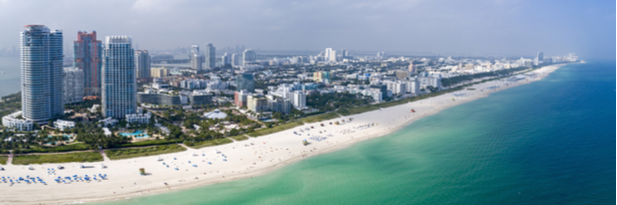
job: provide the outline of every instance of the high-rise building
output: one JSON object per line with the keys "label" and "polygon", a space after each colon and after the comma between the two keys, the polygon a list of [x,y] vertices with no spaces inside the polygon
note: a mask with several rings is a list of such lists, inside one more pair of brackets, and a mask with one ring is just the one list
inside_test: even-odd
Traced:
{"label": "high-rise building", "polygon": [[84,92],[84,71],[80,69],[76,68],[63,68],[64,75],[63,80],[63,100],[64,104],[67,104],[79,102],[83,102]]}
{"label": "high-rise building", "polygon": [[207,43],[205,54],[205,64],[207,69],[211,69],[215,68],[216,64],[216,49],[210,42],[208,45]]}
{"label": "high-rise building", "polygon": [[[336,61],[336,55],[335,51],[331,48],[326,48],[325,52],[324,53],[324,60],[327,61]],[[332,57],[334,54],[334,59],[332,59]]]}
{"label": "high-rise building", "polygon": [[249,94],[246,90],[239,90],[241,91],[236,91],[234,94],[234,105],[239,106],[237,107],[242,107],[247,106],[247,98]]}
{"label": "high-rise building", "polygon": [[101,96],[101,73],[102,61],[101,57],[102,53],[102,45],[100,40],[97,40],[96,31],[92,31],[92,33],[82,32],[78,32],[77,41],[74,41],[73,47],[74,53],[74,67],[83,70],[84,74],[84,95],[89,96]]}
{"label": "high-rise building", "polygon": [[295,108],[299,110],[300,110],[306,107],[306,94],[305,94],[301,91],[294,91],[293,96],[293,101],[292,103]]}
{"label": "high-rise building", "polygon": [[544,59],[544,53],[542,52],[538,52],[537,57],[539,61],[543,61]]}
{"label": "high-rise building", "polygon": [[231,55],[227,54],[229,53],[224,53],[221,58],[222,62],[223,67],[224,66],[231,65]]}
{"label": "high-rise building", "polygon": [[245,72],[237,76],[237,91],[246,90],[249,92],[254,92],[254,79],[253,74],[248,72]]}
{"label": "high-rise building", "polygon": [[193,70],[202,70],[202,58],[199,51],[199,45],[192,45],[191,50],[191,66]]}
{"label": "high-rise building", "polygon": [[58,115],[62,115],[64,111],[63,96],[63,33],[59,30],[52,31],[43,25],[25,25],[25,30],[21,32],[21,74],[22,116],[23,118],[34,121],[41,124],[46,124],[49,119]]}
{"label": "high-rise building", "polygon": [[137,91],[134,52],[131,38],[127,36],[107,36],[103,48],[102,84],[102,112],[104,117],[123,118],[128,114],[132,114],[137,113],[137,102],[136,95]]}
{"label": "high-rise building", "polygon": [[240,66],[242,62],[242,55],[237,53],[235,53],[231,55],[231,59],[233,67],[234,66]]}
{"label": "high-rise building", "polygon": [[252,62],[256,61],[256,53],[251,49],[246,49],[245,51],[244,49],[241,65],[245,65],[251,62]]}
{"label": "high-rise building", "polygon": [[135,53],[135,60],[136,74],[136,78],[139,80],[148,81],[151,77],[151,61],[149,53],[147,50],[137,50]]}

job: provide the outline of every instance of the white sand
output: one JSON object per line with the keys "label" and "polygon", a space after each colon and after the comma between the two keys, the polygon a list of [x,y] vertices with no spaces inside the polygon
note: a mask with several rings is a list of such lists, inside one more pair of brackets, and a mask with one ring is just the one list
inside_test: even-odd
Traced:
{"label": "white sand", "polygon": [[[256,176],[311,156],[344,148],[360,141],[388,134],[422,117],[436,113],[446,108],[488,96],[491,93],[511,87],[539,80],[563,65],[553,65],[536,70],[537,77],[516,82],[494,81],[472,86],[477,90],[463,90],[423,100],[352,116],[316,123],[309,124],[289,130],[261,137],[219,146],[157,156],[103,162],[108,168],[100,169],[100,163],[83,163],[94,168],[79,169],[80,163],[62,164],[67,168],[56,171],[56,176],[47,176],[47,168],[55,168],[57,164],[32,165],[36,170],[28,170],[28,166],[5,165],[5,171],[0,171],[0,177],[16,177],[37,176],[47,181],[47,186],[39,183],[27,184],[22,182],[14,184],[0,182],[0,203],[17,204],[48,204],[103,201],[135,197],[215,183]],[[86,182],[56,183],[53,179],[59,176],[87,175],[92,176],[100,173],[107,174],[108,180]],[[325,136],[332,134],[328,139],[320,142],[309,139],[308,134]],[[331,125],[328,123],[344,119],[346,123],[349,118],[353,118],[352,122],[339,125]],[[302,137],[292,133],[311,126],[316,128],[301,132]],[[139,168],[144,168],[149,175],[143,177],[139,173]],[[369,128],[360,129],[357,127],[371,123],[376,125]],[[311,144],[303,147],[301,140],[308,139]],[[216,149],[227,156],[225,163],[221,154],[215,154]],[[457,97],[453,94],[467,94]],[[164,161],[156,161],[159,156]],[[170,165],[168,169],[163,162]],[[494,85],[500,87],[491,89]],[[323,122],[326,127],[320,127]],[[417,111],[412,114],[411,109]],[[179,171],[174,170],[178,166]],[[212,165],[206,164],[211,161]],[[318,133],[325,130],[323,134]],[[196,164],[197,168],[191,166]],[[165,181],[169,186],[164,185]]]}

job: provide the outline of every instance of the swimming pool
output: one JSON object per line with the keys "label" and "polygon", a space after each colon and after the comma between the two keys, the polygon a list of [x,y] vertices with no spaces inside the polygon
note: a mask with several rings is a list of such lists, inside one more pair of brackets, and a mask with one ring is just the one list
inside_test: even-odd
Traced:
{"label": "swimming pool", "polygon": [[[66,141],[70,140],[70,135],[62,135],[66,140]],[[45,143],[45,145],[50,145],[56,141],[52,141],[52,142]],[[48,135],[47,138],[55,137],[54,136],[54,135]]]}
{"label": "swimming pool", "polygon": [[120,133],[121,136],[132,137],[137,138],[135,139],[148,138],[151,137],[146,133],[142,131],[144,130],[138,130],[132,133]]}

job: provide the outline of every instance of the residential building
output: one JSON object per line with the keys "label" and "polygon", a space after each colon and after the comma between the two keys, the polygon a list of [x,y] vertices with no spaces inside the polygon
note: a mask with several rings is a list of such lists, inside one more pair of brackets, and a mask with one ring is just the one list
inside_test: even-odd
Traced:
{"label": "residential building", "polygon": [[137,80],[139,80],[149,82],[149,81],[151,77],[151,59],[149,54],[147,50],[137,50],[135,54],[135,58],[136,76]]}
{"label": "residential building", "polygon": [[221,58],[222,64],[224,66],[231,65],[232,59],[231,60],[231,55],[227,54],[229,53],[224,53]]}
{"label": "residential building", "polygon": [[138,92],[137,95],[137,102],[140,103],[144,103],[157,105],[176,106],[188,104],[188,97],[183,95],[170,94],[164,93],[156,93],[142,92]]}
{"label": "residential building", "polygon": [[248,72],[244,72],[236,77],[236,89],[237,91],[246,90],[249,92],[254,92],[254,77],[252,73]]}
{"label": "residential building", "polygon": [[293,102],[292,100],[293,105],[296,109],[301,110],[305,108],[306,108],[306,94],[305,94],[301,91],[294,91],[293,94]]}
{"label": "residential building", "polygon": [[198,70],[196,71],[202,70],[202,64],[203,64],[202,60],[203,60],[201,55],[200,54],[198,45],[192,45],[191,52],[191,68],[194,70]]}
{"label": "residential building", "polygon": [[256,52],[251,49],[245,49],[243,53],[241,65],[243,66],[248,64],[248,63],[256,61]]}
{"label": "residential building", "polygon": [[216,48],[210,43],[208,44],[207,44],[205,52],[205,66],[207,69],[211,69],[215,68],[216,64]]}
{"label": "residential building", "polygon": [[408,72],[411,74],[416,74],[417,70],[416,72],[416,68],[414,64],[412,63],[414,62],[410,62],[409,66],[408,67]]}
{"label": "residential building", "polygon": [[111,117],[108,117],[104,119],[98,121],[102,126],[106,127],[113,126],[117,123],[118,123],[118,120]]}
{"label": "residential building", "polygon": [[198,93],[193,92],[193,94],[189,95],[189,101],[191,106],[213,104],[213,98],[212,94]]}
{"label": "residential building", "polygon": [[96,30],[89,33],[80,31],[77,36],[77,40],[73,42],[74,60],[74,67],[84,71],[84,96],[101,96],[101,80],[102,58],[102,45],[101,41],[97,39]]}
{"label": "residential building", "polygon": [[279,112],[284,113],[286,114],[291,112],[292,104],[290,100],[286,99],[277,98],[275,99],[268,100],[268,109],[269,109],[274,112]]}
{"label": "residential building", "polygon": [[241,57],[242,58],[241,54],[240,54],[235,53],[231,55],[231,62],[233,66],[241,66],[242,61]]}
{"label": "residential building", "polygon": [[263,112],[267,110],[268,108],[268,101],[266,98],[258,96],[259,95],[253,94],[247,96],[247,108],[252,111],[256,113]]}
{"label": "residential building", "polygon": [[169,69],[168,69],[164,67],[160,67],[156,68],[151,68],[151,77],[154,78],[161,78],[165,77],[169,75]]}
{"label": "residential building", "polygon": [[53,122],[55,128],[61,130],[59,131],[64,131],[68,129],[74,128],[75,126],[75,122],[71,121],[59,120],[57,120]]}
{"label": "residential building", "polygon": [[245,90],[240,90],[242,91],[236,91],[234,94],[234,105],[238,106],[239,107],[246,107],[247,105],[247,98],[249,94],[250,93]]}
{"label": "residential building", "polygon": [[125,118],[128,123],[146,124],[150,122],[151,116],[152,116],[150,112],[146,112],[148,113],[141,113],[127,114]]}
{"label": "residential building", "polygon": [[84,94],[84,71],[80,69],[76,68],[64,68],[63,87],[63,100],[64,104],[67,104],[79,102],[83,102]]}
{"label": "residential building", "polygon": [[437,77],[430,76],[428,77],[418,77],[417,80],[419,81],[420,85],[421,88],[425,88],[429,86],[431,86],[434,88],[442,89],[441,88],[441,78]]}
{"label": "residential building", "polygon": [[318,71],[320,72],[314,72],[313,75],[313,81],[318,82],[329,83],[331,79],[332,73],[327,71],[322,71],[324,72]]}
{"label": "residential building", "polygon": [[133,114],[137,112],[137,91],[134,52],[131,38],[127,36],[107,36],[104,43],[103,48],[102,86],[102,112],[104,117],[123,118],[128,114]]}
{"label": "residential building", "polygon": [[180,87],[191,90],[196,89],[203,89],[207,87],[208,82],[207,80],[197,79],[187,79],[180,81]]}
{"label": "residential building", "polygon": [[51,30],[42,25],[25,25],[26,30],[21,32],[21,77],[22,115],[25,119],[32,120],[41,124],[46,124],[49,119],[64,113],[63,94],[63,33],[59,30]]}
{"label": "residential building", "polygon": [[34,120],[24,119],[21,117],[23,113],[22,111],[18,111],[16,112],[2,117],[2,124],[6,127],[10,129],[21,131],[32,131]]}
{"label": "residential building", "polygon": [[411,72],[407,71],[399,70],[395,72],[396,78],[400,80],[403,80],[411,76]]}

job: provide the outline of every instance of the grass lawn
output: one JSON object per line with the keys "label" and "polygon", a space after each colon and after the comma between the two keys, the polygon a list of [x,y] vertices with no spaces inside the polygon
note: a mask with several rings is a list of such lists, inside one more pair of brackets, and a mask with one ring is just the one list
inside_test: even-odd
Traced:
{"label": "grass lawn", "polygon": [[340,117],[337,113],[331,112],[333,113],[327,113],[311,116],[301,119],[304,123],[311,123],[323,121],[333,119]]}
{"label": "grass lawn", "polygon": [[239,135],[230,137],[228,138],[231,138],[237,141],[242,141],[250,139],[246,136],[242,134],[243,135]]}
{"label": "grass lawn", "polygon": [[186,146],[190,146],[192,148],[197,149],[210,146],[213,146],[225,144],[232,143],[233,141],[229,139],[225,138],[221,138],[221,139],[208,140],[200,142],[197,142]]}
{"label": "grass lawn", "polygon": [[0,164],[5,165],[6,165],[8,158],[8,156],[0,156]]}
{"label": "grass lawn", "polygon": [[59,154],[35,155],[18,155],[13,158],[12,164],[17,165],[42,164],[45,163],[57,163],[80,162],[90,162],[103,161],[103,158],[101,154],[97,152],[79,152],[75,153]]}
{"label": "grass lawn", "polygon": [[121,148],[136,147],[140,147],[156,145],[164,145],[181,143],[181,141],[177,140],[170,140],[161,139],[157,140],[148,140],[140,141],[132,143],[123,144],[115,146],[115,148]]}
{"label": "grass lawn", "polygon": [[106,150],[105,153],[109,159],[114,160],[133,158],[165,154],[179,152],[184,151],[187,149],[179,145],[176,144],[172,145],[161,145],[149,147],[136,148],[118,149],[110,150]]}
{"label": "grass lawn", "polygon": [[290,123],[285,124],[281,125],[278,125],[271,128],[266,128],[258,130],[255,131],[247,134],[248,135],[254,137],[256,137],[270,134],[286,130],[291,129],[304,124],[301,122],[292,122]]}
{"label": "grass lawn", "polygon": [[55,147],[37,146],[30,146],[30,148],[22,150],[22,153],[42,153],[59,152],[80,151],[89,150],[89,146],[85,144],[80,142],[75,142],[77,143],[72,143],[68,145],[60,145]]}

